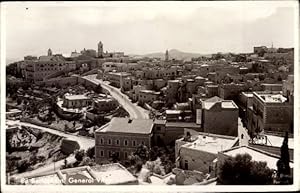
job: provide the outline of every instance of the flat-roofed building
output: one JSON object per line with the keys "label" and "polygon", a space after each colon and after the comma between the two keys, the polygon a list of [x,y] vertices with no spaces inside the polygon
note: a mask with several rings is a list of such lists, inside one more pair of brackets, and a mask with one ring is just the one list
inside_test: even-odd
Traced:
{"label": "flat-roofed building", "polygon": [[110,81],[112,86],[113,86],[117,87],[122,88],[123,82],[124,84],[124,79],[130,76],[131,76],[131,74],[126,72],[109,72],[108,74],[107,72],[107,77],[108,81]]}
{"label": "flat-roofed building", "polygon": [[206,93],[205,93],[207,97],[211,97],[218,96],[218,87],[220,86],[216,85],[207,85],[205,88]]}
{"label": "flat-roofed building", "polygon": [[114,154],[118,159],[122,160],[126,159],[131,153],[135,151],[137,147],[141,144],[151,148],[151,143],[153,124],[153,120],[149,119],[138,119],[120,118],[114,117],[111,122],[107,124],[96,130],[95,135],[95,153],[96,163],[104,163],[108,161],[111,157]]}
{"label": "flat-roofed building", "polygon": [[202,101],[202,127],[204,132],[223,135],[237,136],[238,134],[238,108],[234,101],[230,100],[224,100],[216,96],[209,99]]}
{"label": "flat-roofed building", "polygon": [[69,64],[67,64],[64,57],[60,55],[52,55],[50,56],[40,56],[39,59],[28,60],[24,60],[25,70],[25,79],[28,81],[36,82],[43,81],[45,77],[58,72],[69,68]]}
{"label": "flat-roofed building", "polygon": [[271,84],[263,83],[265,84],[261,84],[264,91],[281,91],[282,90],[282,86],[284,85],[280,84]]}
{"label": "flat-roofed building", "polygon": [[156,92],[152,90],[140,90],[139,93],[139,98],[138,100],[139,104],[150,103],[151,103],[156,100],[158,100],[159,96],[160,96],[160,92]]}
{"label": "flat-roofed building", "polygon": [[166,122],[165,126],[164,143],[167,144],[171,144],[175,142],[176,140],[184,135],[184,130],[187,129],[192,129],[196,131],[202,131],[202,129],[200,125],[195,123],[196,122],[168,122],[170,121]]}
{"label": "flat-roofed building", "polygon": [[138,179],[132,175],[125,167],[118,163],[114,163],[110,164],[91,166],[84,166],[60,170],[46,174],[40,175],[36,175],[24,178],[21,184],[30,185],[138,185]]}
{"label": "flat-roofed building", "polygon": [[118,101],[113,98],[98,98],[93,100],[93,108],[98,111],[100,112],[103,111],[111,111],[117,108],[119,105]]}
{"label": "flat-roofed building", "polygon": [[82,108],[87,106],[91,104],[91,100],[88,96],[84,95],[70,95],[66,94],[64,97],[62,107],[69,108]]}
{"label": "flat-roofed building", "polygon": [[269,133],[269,132],[273,133],[284,134],[286,131],[293,134],[293,104],[288,102],[287,98],[283,96],[280,92],[253,92],[253,107],[249,109],[249,114],[247,114],[249,122],[247,126],[249,131],[254,133],[258,133],[262,131]]}
{"label": "flat-roofed building", "polygon": [[214,165],[213,161],[217,158],[218,152],[234,147],[238,144],[238,138],[236,137],[207,133],[195,132],[191,133],[191,131],[186,129],[184,132],[184,137],[181,138],[175,141],[175,147],[176,167],[186,170],[194,170],[202,172],[205,174],[210,173],[212,170]]}
{"label": "flat-roofed building", "polygon": [[233,83],[229,84],[220,84],[219,87],[218,96],[224,99],[228,99],[232,100],[238,97],[238,95],[242,92],[247,90],[248,89],[246,84],[236,84]]}

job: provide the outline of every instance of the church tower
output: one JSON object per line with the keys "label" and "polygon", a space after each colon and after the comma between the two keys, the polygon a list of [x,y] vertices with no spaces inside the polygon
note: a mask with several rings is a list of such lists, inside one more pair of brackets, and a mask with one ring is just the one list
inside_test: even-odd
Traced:
{"label": "church tower", "polygon": [[52,51],[49,47],[48,52],[48,56],[52,56]]}
{"label": "church tower", "polygon": [[103,45],[101,41],[98,43],[98,57],[101,57],[102,59],[103,55]]}
{"label": "church tower", "polygon": [[169,61],[169,55],[168,50],[166,50],[165,57],[165,61]]}

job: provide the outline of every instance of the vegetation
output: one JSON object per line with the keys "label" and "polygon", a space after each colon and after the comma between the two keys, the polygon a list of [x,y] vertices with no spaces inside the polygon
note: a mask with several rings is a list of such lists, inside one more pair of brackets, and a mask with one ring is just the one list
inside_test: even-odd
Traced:
{"label": "vegetation", "polygon": [[218,184],[227,185],[266,185],[273,184],[273,170],[269,169],[267,166],[266,162],[259,162],[253,161],[251,156],[248,154],[239,154],[235,157],[228,157],[220,167],[220,172],[218,178]]}
{"label": "vegetation", "polygon": [[83,159],[85,155],[85,154],[84,150],[77,150],[73,153],[75,153],[75,159],[79,162],[81,162]]}
{"label": "vegetation", "polygon": [[163,164],[162,166],[162,162],[160,158],[158,158],[154,161],[147,161],[144,166],[147,169],[151,172],[152,172],[159,175],[164,175],[166,174]]}
{"label": "vegetation", "polygon": [[289,165],[290,160],[288,144],[288,132],[286,132],[283,143],[281,147],[281,156],[277,163],[277,179],[276,179],[278,184],[292,184],[293,182],[293,178],[291,174],[291,169]]}

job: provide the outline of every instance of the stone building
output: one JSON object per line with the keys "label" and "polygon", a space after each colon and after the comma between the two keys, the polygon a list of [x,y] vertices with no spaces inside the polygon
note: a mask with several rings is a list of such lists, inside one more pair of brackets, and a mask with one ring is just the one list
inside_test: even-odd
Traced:
{"label": "stone building", "polygon": [[236,137],[221,135],[217,135],[209,133],[196,133],[186,129],[184,133],[184,137],[181,138],[175,141],[175,147],[176,167],[186,170],[194,170],[202,172],[205,174],[209,174],[213,170],[214,162],[218,155],[218,152],[220,152],[233,147],[238,144],[238,138]]}
{"label": "stone building", "polygon": [[161,92],[157,92],[150,90],[140,90],[139,93],[139,97],[138,101],[140,105],[141,103],[141,105],[145,103],[152,103],[154,101],[159,99],[160,93]]}
{"label": "stone building", "polygon": [[104,125],[95,132],[95,153],[96,163],[102,163],[106,162],[110,159],[113,154],[120,160],[125,160],[131,153],[135,152],[136,148],[141,144],[151,148],[151,143],[153,124],[153,120],[149,119],[138,119],[120,118],[114,117],[109,124]]}
{"label": "stone building", "polygon": [[288,101],[286,97],[285,97],[279,92],[263,91],[265,92],[253,92],[253,107],[248,109],[249,113],[247,113],[247,117],[248,123],[247,127],[250,132],[257,133],[263,131],[267,133],[269,132],[273,133],[284,134],[287,130],[289,133],[293,133],[293,104]]}
{"label": "stone building", "polygon": [[28,60],[24,60],[25,72],[25,78],[27,81],[34,82],[43,81],[45,77],[63,70],[68,69],[68,65],[65,60],[65,58],[61,55],[52,55],[52,52],[51,55],[47,56],[40,56],[39,59]]}
{"label": "stone building", "polygon": [[122,88],[123,83],[125,78],[129,77],[130,76],[132,75],[130,73],[122,72],[110,72],[108,73],[107,74],[107,78],[109,82],[110,80],[111,85],[119,88]]}
{"label": "stone building", "polygon": [[119,105],[118,101],[113,98],[98,98],[93,100],[93,109],[94,109],[99,112],[103,112],[104,110],[104,112],[111,111],[117,108]]}
{"label": "stone building", "polygon": [[211,98],[203,101],[202,104],[202,127],[204,132],[223,135],[237,136],[238,134],[238,113],[239,113],[237,105],[231,100],[224,100],[218,97],[213,97]]}
{"label": "stone building", "polygon": [[223,99],[229,99],[231,100],[237,98],[240,93],[247,90],[248,89],[246,84],[236,84],[233,83],[229,84],[221,84],[219,85],[218,96],[222,98]]}
{"label": "stone building", "polygon": [[87,106],[91,104],[91,99],[88,97],[84,95],[65,95],[63,101],[62,107],[69,108],[73,108],[71,109],[78,108],[82,108]]}

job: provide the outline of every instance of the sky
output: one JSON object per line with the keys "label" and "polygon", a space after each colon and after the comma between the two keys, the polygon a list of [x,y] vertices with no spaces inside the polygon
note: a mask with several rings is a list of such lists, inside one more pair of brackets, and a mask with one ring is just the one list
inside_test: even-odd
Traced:
{"label": "sky", "polygon": [[176,49],[186,52],[206,54],[221,52],[251,52],[254,46],[265,45],[269,47],[273,43],[274,47],[294,47],[295,37],[295,26],[296,2],[230,2],[230,5],[226,2],[180,2],[124,2],[76,3],[54,3],[48,4],[44,2],[36,3],[7,3],[3,6],[5,26],[4,30],[6,43],[6,59],[21,59],[26,55],[34,55],[38,56],[47,54],[48,47],[52,49],[53,53],[61,53],[68,57],[73,50],[96,49],[99,41],[103,42],[105,51],[122,51],[126,54],[144,54],[156,52],[163,52],[167,49]]}

